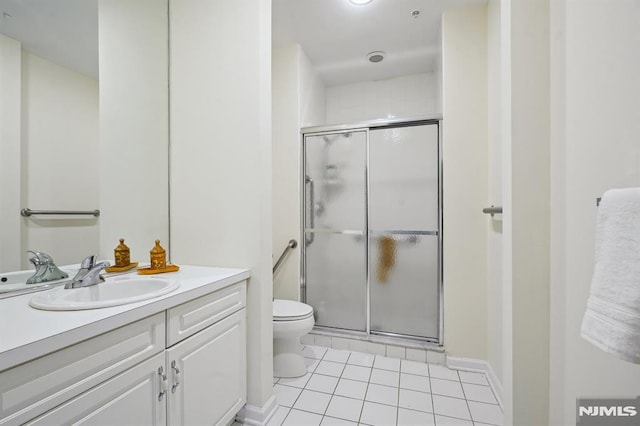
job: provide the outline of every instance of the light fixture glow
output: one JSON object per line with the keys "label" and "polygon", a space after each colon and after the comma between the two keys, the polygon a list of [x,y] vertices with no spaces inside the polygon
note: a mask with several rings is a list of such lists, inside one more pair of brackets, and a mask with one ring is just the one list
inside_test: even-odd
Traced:
{"label": "light fixture glow", "polygon": [[373,0],[349,0],[352,4],[357,5],[365,5],[371,2]]}

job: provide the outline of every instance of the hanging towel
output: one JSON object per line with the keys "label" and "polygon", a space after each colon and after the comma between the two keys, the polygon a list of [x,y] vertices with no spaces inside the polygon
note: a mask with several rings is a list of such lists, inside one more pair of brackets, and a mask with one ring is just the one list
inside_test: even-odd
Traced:
{"label": "hanging towel", "polygon": [[605,193],[598,208],[596,231],[594,271],[586,311],[582,322],[581,333],[582,337],[599,348],[629,362],[640,364],[640,188],[612,189]]}
{"label": "hanging towel", "polygon": [[378,281],[385,284],[388,280],[388,274],[390,269],[395,265],[396,247],[396,242],[394,238],[390,236],[382,236],[378,242],[378,262],[377,269]]}

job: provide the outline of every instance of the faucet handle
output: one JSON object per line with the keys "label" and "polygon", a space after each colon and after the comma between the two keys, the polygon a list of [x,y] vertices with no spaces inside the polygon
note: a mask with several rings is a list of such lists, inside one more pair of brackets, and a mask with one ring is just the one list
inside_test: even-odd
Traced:
{"label": "faucet handle", "polygon": [[81,265],[81,269],[85,269],[90,270],[91,268],[92,270],[95,265],[95,260],[96,256],[94,255],[89,255],[82,260]]}
{"label": "faucet handle", "polygon": [[34,266],[47,265],[51,265],[55,264],[51,256],[45,253],[41,252],[28,250],[27,252],[32,254],[34,255],[29,258],[29,260]]}

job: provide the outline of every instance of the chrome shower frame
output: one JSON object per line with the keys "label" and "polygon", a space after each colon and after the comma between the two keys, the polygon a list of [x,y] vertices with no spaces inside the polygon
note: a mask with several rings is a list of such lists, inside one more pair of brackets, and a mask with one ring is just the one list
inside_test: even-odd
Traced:
{"label": "chrome shower frame", "polygon": [[[310,136],[351,133],[362,131],[366,132],[365,179],[365,197],[366,209],[364,221],[365,228],[364,232],[352,230],[324,230],[328,232],[347,234],[362,235],[365,242],[365,262],[367,266],[365,274],[366,286],[366,331],[347,330],[315,326],[316,330],[338,335],[373,341],[387,342],[390,338],[429,344],[444,345],[444,303],[443,270],[443,168],[442,150],[443,122],[441,115],[435,116],[424,116],[401,119],[376,120],[347,124],[309,127],[301,128],[300,170],[300,241],[305,242],[301,245],[300,268],[300,300],[306,303],[306,255],[307,244],[306,211],[305,207],[307,194],[306,189],[306,146],[305,139]],[[369,179],[369,132],[374,129],[418,126],[423,125],[438,125],[438,144],[437,148],[438,158],[438,217],[437,221],[439,229],[437,230],[438,244],[437,274],[438,286],[438,336],[434,338],[426,338],[401,334],[377,331],[373,334],[370,329],[371,317],[370,306],[371,286],[369,274],[370,246],[369,214],[370,210],[369,199],[370,184]],[[415,234],[434,235],[430,230],[421,232],[411,232]],[[402,234],[402,231],[391,231],[395,234]],[[320,229],[312,232],[322,232]]]}

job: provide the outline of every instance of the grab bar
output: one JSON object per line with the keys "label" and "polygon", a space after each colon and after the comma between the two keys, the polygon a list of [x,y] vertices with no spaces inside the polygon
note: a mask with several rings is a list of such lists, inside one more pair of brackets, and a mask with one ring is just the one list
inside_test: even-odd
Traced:
{"label": "grab bar", "polygon": [[100,217],[100,210],[97,209],[92,211],[85,211],[63,210],[32,210],[28,208],[24,208],[20,211],[22,216],[27,217],[34,215],[91,215],[96,217]]}
{"label": "grab bar", "polygon": [[501,214],[503,213],[503,209],[500,205],[500,207],[496,207],[492,205],[490,207],[484,208],[483,208],[482,212],[486,214],[490,214],[492,218],[494,215],[495,214]]}
{"label": "grab bar", "polygon": [[[305,184],[308,183],[310,184],[309,197],[310,195],[310,219],[309,228],[315,228],[315,185],[313,180],[310,176],[306,175],[305,178]],[[316,234],[312,233],[305,237],[306,244],[309,245],[313,243]]]}
{"label": "grab bar", "polygon": [[276,272],[285,258],[289,251],[297,247],[297,241],[293,239],[291,239],[288,243],[283,252],[273,267],[273,274],[274,276]]}

